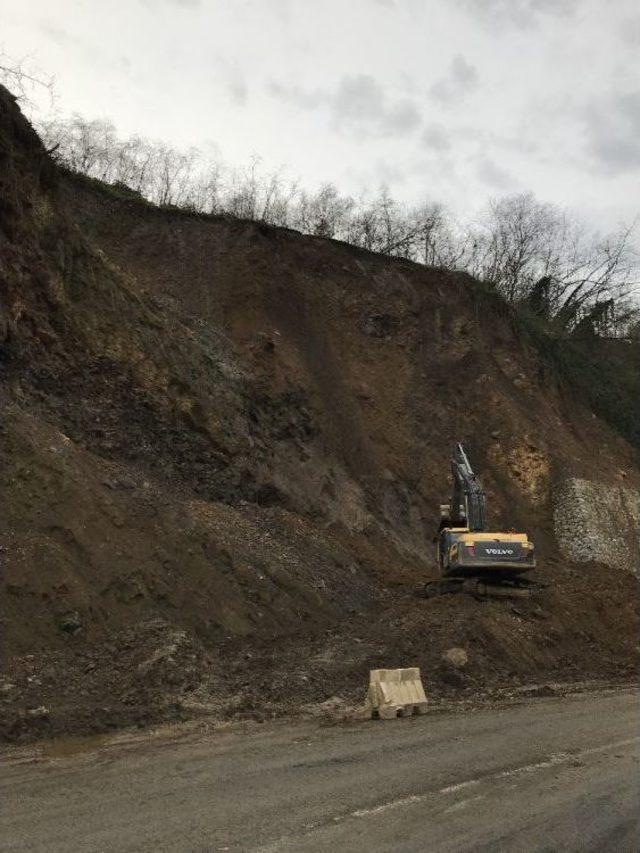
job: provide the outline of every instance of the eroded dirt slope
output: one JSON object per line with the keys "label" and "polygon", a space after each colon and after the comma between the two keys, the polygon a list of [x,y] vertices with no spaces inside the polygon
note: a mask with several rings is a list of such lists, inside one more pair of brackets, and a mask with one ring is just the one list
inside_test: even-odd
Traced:
{"label": "eroded dirt slope", "polygon": [[[552,677],[619,676],[632,669],[636,626],[635,580],[622,570],[559,562],[552,533],[551,494],[555,477],[598,475],[599,480],[638,485],[634,451],[546,374],[506,309],[467,278],[375,256],[349,247],[255,224],[156,210],[139,201],[58,172],[10,97],[0,89],[0,459],[3,650],[2,726],[8,736],[142,722],[203,711],[223,715],[277,712],[337,695],[354,702],[371,666],[421,665],[432,693]],[[542,554],[541,579],[552,584],[542,600],[516,606],[457,598],[427,602],[412,598],[413,589],[432,571],[431,541],[440,501],[448,497],[448,453],[459,438],[466,441],[488,491],[492,522],[530,531]],[[440,655],[453,644],[467,648],[470,665],[454,677],[440,669]]]}

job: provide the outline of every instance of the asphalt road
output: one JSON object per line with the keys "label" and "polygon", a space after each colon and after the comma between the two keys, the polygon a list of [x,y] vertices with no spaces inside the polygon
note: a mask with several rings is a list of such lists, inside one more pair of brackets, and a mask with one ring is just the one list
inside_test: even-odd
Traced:
{"label": "asphalt road", "polygon": [[81,754],[35,762],[5,761],[0,782],[0,850],[23,851],[363,851],[636,851],[640,849],[640,734],[637,692],[624,692],[535,700],[520,706],[322,728],[312,724],[272,725],[250,734],[227,733],[173,740],[144,737],[132,746],[103,748]]}

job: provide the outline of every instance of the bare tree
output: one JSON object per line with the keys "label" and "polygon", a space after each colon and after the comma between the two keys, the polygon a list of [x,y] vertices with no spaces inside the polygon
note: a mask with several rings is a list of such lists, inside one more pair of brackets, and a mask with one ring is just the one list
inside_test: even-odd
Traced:
{"label": "bare tree", "polygon": [[395,201],[384,185],[375,198],[364,196],[356,200],[326,182],[314,194],[299,188],[296,182],[287,181],[282,170],[265,174],[260,158],[254,156],[245,169],[227,169],[220,163],[204,161],[197,149],[182,151],[137,136],[121,139],[110,121],[74,117],[41,121],[38,128],[45,143],[68,168],[110,183],[125,184],[158,205],[174,205],[289,227],[317,236],[342,239],[368,250],[402,257],[441,268],[464,270],[489,283],[511,303],[541,317],[562,334],[593,329],[595,334],[621,334],[632,320],[633,289],[638,279],[638,256],[631,245],[635,225],[601,238],[563,210],[537,200],[530,192],[491,201],[480,219],[466,226],[456,222],[440,204],[428,203],[409,209]]}
{"label": "bare tree", "polygon": [[341,196],[333,184],[327,183],[322,185],[318,192],[312,195],[302,191],[298,199],[297,209],[293,222],[294,227],[298,227],[301,231],[318,236],[334,238],[344,236],[348,230],[348,222],[355,204],[353,198],[346,196]]}
{"label": "bare tree", "polygon": [[40,70],[32,66],[27,58],[17,59],[9,56],[0,45],[0,83],[10,90],[18,100],[22,101],[23,105],[33,106],[32,98],[35,91],[41,90],[47,92],[50,102],[53,103],[54,92],[53,79],[42,74]]}
{"label": "bare tree", "polygon": [[57,158],[69,169],[109,183],[126,185],[159,205],[174,205],[195,206],[194,200],[202,194],[200,188],[201,179],[197,172],[200,156],[196,148],[182,152],[160,143],[153,143],[136,136],[121,140],[110,121],[102,119],[88,120],[76,114],[69,119],[47,119],[37,123],[38,130],[45,144],[55,151]]}
{"label": "bare tree", "polygon": [[364,199],[360,199],[354,206],[346,224],[344,237],[347,242],[370,251],[379,251],[382,243],[379,211],[375,203],[367,203]]}
{"label": "bare tree", "polygon": [[479,226],[472,228],[473,250],[466,268],[478,277],[490,283],[511,303],[525,306],[534,313],[552,322],[559,331],[570,332],[588,315],[597,326],[611,325],[616,306],[630,296],[638,280],[638,259],[632,248],[632,239],[636,224],[604,237],[592,232],[566,212],[554,206],[537,201],[532,194],[526,193],[491,202]]}
{"label": "bare tree", "polygon": [[89,121],[75,113],[70,119],[64,120],[53,118],[38,122],[37,129],[45,145],[56,150],[56,155],[69,169],[106,181],[119,180],[114,167],[118,157],[118,141],[115,128],[111,122],[104,120],[95,120]]}
{"label": "bare tree", "polygon": [[192,205],[196,210],[211,214],[219,214],[224,210],[225,176],[222,164],[215,162],[206,162],[194,177],[191,195]]}
{"label": "bare tree", "polygon": [[161,145],[156,147],[154,168],[152,170],[152,200],[162,206],[178,206],[193,207],[192,191],[196,165],[199,157],[197,149],[190,149],[186,152],[181,152],[167,146]]}

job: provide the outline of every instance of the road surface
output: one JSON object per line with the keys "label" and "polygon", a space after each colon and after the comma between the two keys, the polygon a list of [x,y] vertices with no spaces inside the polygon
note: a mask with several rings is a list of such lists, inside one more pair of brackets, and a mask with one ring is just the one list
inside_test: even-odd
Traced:
{"label": "road surface", "polygon": [[531,701],[523,705],[323,728],[314,724],[270,725],[250,734],[226,733],[171,740],[144,737],[129,748],[103,748],[82,754],[28,763],[6,761],[0,782],[0,849],[4,851],[271,851],[561,851],[638,851],[640,804],[640,735],[637,692],[624,691]]}

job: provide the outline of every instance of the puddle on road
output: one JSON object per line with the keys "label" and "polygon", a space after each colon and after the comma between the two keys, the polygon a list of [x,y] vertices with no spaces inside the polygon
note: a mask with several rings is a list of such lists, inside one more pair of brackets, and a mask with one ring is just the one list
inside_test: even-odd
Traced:
{"label": "puddle on road", "polygon": [[80,754],[98,749],[104,745],[108,739],[107,735],[103,734],[79,736],[62,736],[54,738],[41,744],[42,753],[48,757],[57,758],[75,756]]}

